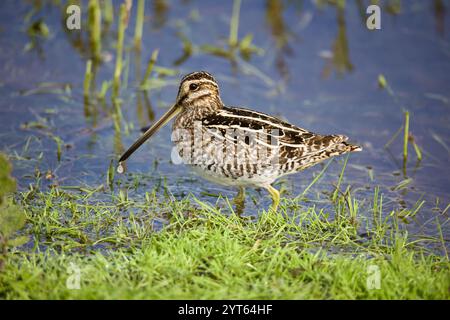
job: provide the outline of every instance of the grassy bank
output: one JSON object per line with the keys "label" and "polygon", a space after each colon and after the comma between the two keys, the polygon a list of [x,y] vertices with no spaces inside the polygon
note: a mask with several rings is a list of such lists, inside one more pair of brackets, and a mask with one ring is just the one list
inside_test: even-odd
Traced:
{"label": "grassy bank", "polygon": [[[399,228],[398,212],[382,213],[382,196],[375,193],[371,219],[364,219],[357,209],[357,201],[348,194],[335,197],[335,208],[333,213],[300,204],[298,199],[283,201],[279,214],[263,212],[256,218],[240,218],[227,208],[218,209],[191,196],[184,200],[173,200],[171,196],[159,197],[154,190],[141,197],[131,197],[124,191],[112,193],[101,186],[92,190],[84,188],[56,188],[43,192],[36,189],[20,193],[19,201],[26,215],[27,225],[20,233],[30,240],[25,247],[10,247],[0,273],[0,298],[55,299],[79,298],[84,299],[134,298],[155,299],[220,299],[225,298],[274,299],[449,299],[450,276],[448,258],[427,252]],[[373,274],[374,267],[380,275],[379,289],[369,289],[367,281]],[[80,272],[80,289],[73,289],[73,283],[76,268]],[[158,222],[165,226],[159,231],[154,230]],[[364,224],[365,234],[358,232]]]}

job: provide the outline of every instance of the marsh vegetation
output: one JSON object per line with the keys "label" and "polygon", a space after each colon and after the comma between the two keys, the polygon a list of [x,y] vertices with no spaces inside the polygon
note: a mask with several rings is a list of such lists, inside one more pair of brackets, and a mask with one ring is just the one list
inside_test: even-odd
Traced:
{"label": "marsh vegetation", "polygon": [[[5,1],[0,4],[0,146],[0,297],[8,299],[129,298],[184,298],[387,299],[450,299],[450,274],[448,256],[450,197],[450,98],[447,87],[450,82],[449,2],[442,0],[426,1],[332,1],[187,1],[179,0],[97,1]],[[120,154],[173,103],[181,75],[202,68],[214,74],[221,85],[224,103],[267,112],[318,133],[344,133],[363,146],[364,152],[333,160],[276,182],[283,196],[277,216],[267,211],[271,201],[264,190],[248,190],[244,214],[236,215],[232,200],[237,191],[203,181],[184,166],[171,163],[170,128],[165,128],[129,160],[127,174],[119,175],[115,170]],[[365,26],[365,8],[372,2],[379,3],[383,11],[382,31],[369,31]],[[69,30],[65,27],[66,9],[69,4],[81,5],[81,30]],[[372,265],[380,271],[380,289],[371,289],[367,283]],[[75,267],[80,273],[80,289],[66,285]]]}

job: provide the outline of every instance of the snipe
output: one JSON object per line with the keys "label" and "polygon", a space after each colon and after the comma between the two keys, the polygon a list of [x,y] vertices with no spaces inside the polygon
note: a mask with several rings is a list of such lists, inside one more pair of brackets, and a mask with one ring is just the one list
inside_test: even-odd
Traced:
{"label": "snipe", "polygon": [[175,142],[178,155],[184,163],[188,164],[197,172],[207,179],[220,184],[239,187],[241,197],[245,186],[262,187],[268,190],[272,197],[272,209],[276,211],[281,195],[271,184],[279,177],[300,171],[316,164],[328,158],[348,152],[361,151],[361,147],[345,142],[348,138],[342,135],[322,135],[310,132],[269,115],[248,109],[224,106],[220,97],[219,87],[213,76],[206,72],[202,71],[188,74],[182,78],[175,104],[120,157],[118,171],[123,172],[122,163],[141,145],[172,118],[176,116],[173,126],[172,140]]}

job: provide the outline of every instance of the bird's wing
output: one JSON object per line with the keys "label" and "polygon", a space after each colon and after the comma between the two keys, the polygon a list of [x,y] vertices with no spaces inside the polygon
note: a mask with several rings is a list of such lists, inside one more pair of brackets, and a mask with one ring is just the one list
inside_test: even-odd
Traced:
{"label": "bird's wing", "polygon": [[244,132],[246,135],[257,134],[255,138],[258,146],[264,146],[270,148],[278,153],[280,165],[291,165],[293,170],[300,165],[303,165],[308,159],[345,142],[348,137],[341,135],[322,135],[314,133],[267,114],[243,108],[228,107],[224,107],[218,112],[202,119],[202,125],[205,129],[213,131],[218,136],[232,143],[238,143],[238,139],[236,139],[236,133]]}
{"label": "bird's wing", "polygon": [[253,132],[258,133],[265,133],[267,141],[261,141],[268,143],[273,138],[279,144],[287,149],[305,149],[306,152],[320,151],[327,148],[331,145],[345,141],[346,137],[339,135],[331,135],[326,136],[314,133],[289,123],[273,116],[268,115],[264,113],[242,108],[223,107],[219,112],[202,119],[202,125],[209,129],[216,129],[223,132],[230,129],[230,131],[237,130],[241,130],[249,133]]}

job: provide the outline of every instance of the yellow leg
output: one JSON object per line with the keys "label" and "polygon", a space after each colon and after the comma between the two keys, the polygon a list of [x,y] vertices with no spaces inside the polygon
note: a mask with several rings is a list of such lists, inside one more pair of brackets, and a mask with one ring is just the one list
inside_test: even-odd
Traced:
{"label": "yellow leg", "polygon": [[234,200],[234,202],[236,206],[236,214],[240,216],[243,212],[245,205],[245,191],[244,187],[239,187],[239,191],[237,195]]}
{"label": "yellow leg", "polygon": [[272,202],[271,209],[275,212],[276,212],[280,201],[280,195],[279,191],[270,185],[269,185],[265,187],[268,191],[270,194],[272,198]]}

